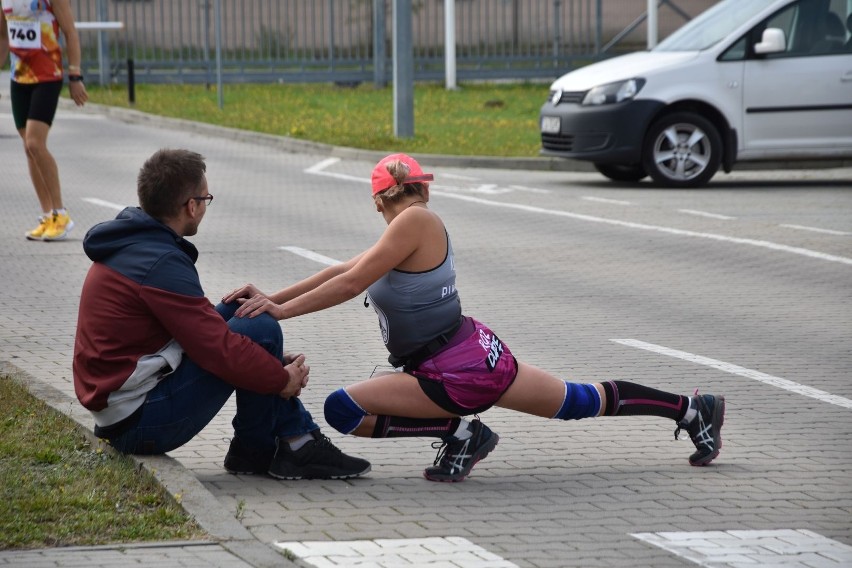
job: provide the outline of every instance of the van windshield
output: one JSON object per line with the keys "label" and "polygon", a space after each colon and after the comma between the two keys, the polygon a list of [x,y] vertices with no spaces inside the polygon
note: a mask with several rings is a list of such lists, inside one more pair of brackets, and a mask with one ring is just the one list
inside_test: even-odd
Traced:
{"label": "van windshield", "polygon": [[681,51],[698,51],[706,49],[714,45],[728,36],[746,21],[778,1],[776,0],[723,0],[690,21],[651,50],[668,52]]}

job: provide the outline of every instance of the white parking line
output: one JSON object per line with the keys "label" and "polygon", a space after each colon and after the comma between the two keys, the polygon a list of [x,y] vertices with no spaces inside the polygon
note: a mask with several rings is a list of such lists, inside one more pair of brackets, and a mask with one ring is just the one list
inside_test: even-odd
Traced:
{"label": "white parking line", "polygon": [[674,349],[633,339],[610,339],[614,342],[641,349],[707,366],[729,373],[745,377],[798,394],[848,409],[852,409],[852,400],[817,389],[800,384],[790,380],[770,375],[754,370],[742,367],[729,363]]}
{"label": "white parking line", "polygon": [[274,542],[275,546],[298,558],[302,562],[315,567],[344,566],[404,566],[412,568],[444,567],[473,568],[518,568],[516,564],[512,563],[461,537],[431,537],[425,538],[360,540],[356,541],[324,541]]}
{"label": "white parking line", "polygon": [[[437,191],[433,189],[431,193],[435,196],[447,197],[494,207],[508,208],[531,213],[560,216],[584,221],[607,224],[633,229],[654,231],[667,234],[709,239],[724,242],[747,245],[800,255],[826,261],[852,265],[852,258],[838,256],[802,248],[783,245],[767,241],[733,237],[718,234],[698,232],[653,225],[623,221],[564,211],[543,208],[521,204],[492,201],[478,197],[449,192]],[[323,175],[365,183],[370,183],[369,179],[323,171],[322,168],[339,160],[335,158],[331,158],[323,161],[304,171],[316,175]],[[440,185],[432,184],[431,188],[440,188]]]}
{"label": "white parking line", "polygon": [[852,233],[828,229],[824,229],[806,226],[797,225],[793,224],[782,224],[779,226],[783,227],[801,230],[828,234],[841,236],[852,235]]}
{"label": "white parking line", "polygon": [[109,208],[121,211],[127,207],[127,205],[122,205],[104,200],[97,198],[83,198],[83,200],[92,204]]}
{"label": "white parking line", "polygon": [[603,203],[623,205],[632,205],[632,203],[628,201],[618,200],[614,199],[597,197],[593,196],[582,196],[581,198],[584,200]]}
{"label": "white parking line", "polygon": [[780,530],[745,530],[681,532],[636,533],[631,536],[672,553],[681,558],[707,568],[752,568],[760,566],[774,566],[788,568],[834,567],[839,568],[852,566],[852,547],[807,530],[784,529]]}
{"label": "white parking line", "polygon": [[511,185],[510,188],[516,190],[526,192],[544,194],[548,194],[552,191],[545,189],[536,188],[524,187],[526,186]]}
{"label": "white parking line", "polygon": [[607,224],[628,228],[653,231],[675,235],[701,238],[738,244],[742,244],[795,254],[826,261],[852,265],[852,258],[838,256],[802,248],[783,245],[767,241],[733,237],[718,234],[698,232],[653,225],[610,219],[558,210],[547,209],[521,204],[497,202],[472,196],[453,193],[433,192],[432,194],[495,207],[499,207],[519,210],[527,212],[559,216],[592,222]]}
{"label": "white parking line", "polygon": [[467,181],[476,181],[478,178],[468,176],[449,173],[442,173],[442,177],[449,179],[455,179]]}
{"label": "white parking line", "polygon": [[734,220],[734,217],[718,214],[696,210],[686,209],[680,209],[677,211],[684,213],[692,215],[723,220]]}
{"label": "white parking line", "polygon": [[328,158],[317,163],[304,171],[307,173],[314,173],[329,176],[334,176],[333,173],[324,171],[327,167],[336,163],[340,162],[340,158],[331,157],[333,158]]}
{"label": "white parking line", "polygon": [[331,266],[332,265],[340,264],[342,262],[337,260],[303,248],[294,246],[280,246],[278,250],[284,250],[303,257],[317,262],[323,264]]}

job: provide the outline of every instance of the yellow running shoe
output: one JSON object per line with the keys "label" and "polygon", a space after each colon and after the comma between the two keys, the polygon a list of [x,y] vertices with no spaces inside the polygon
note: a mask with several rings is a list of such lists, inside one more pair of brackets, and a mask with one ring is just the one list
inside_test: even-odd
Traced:
{"label": "yellow running shoe", "polygon": [[52,219],[52,215],[47,215],[43,216],[38,217],[39,222],[38,226],[31,230],[26,233],[25,235],[28,240],[43,240],[44,235],[51,223]]}
{"label": "yellow running shoe", "polygon": [[67,213],[54,213],[51,222],[50,221],[43,235],[43,241],[52,241],[63,240],[67,238],[68,234],[73,228],[75,224],[70,218]]}

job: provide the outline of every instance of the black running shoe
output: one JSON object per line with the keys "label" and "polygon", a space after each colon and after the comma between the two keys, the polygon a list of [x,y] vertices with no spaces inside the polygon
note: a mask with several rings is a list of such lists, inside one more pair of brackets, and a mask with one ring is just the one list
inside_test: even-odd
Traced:
{"label": "black running shoe", "polygon": [[724,396],[700,395],[696,393],[694,398],[697,408],[697,415],[689,424],[679,423],[675,432],[675,439],[677,439],[681,429],[686,429],[697,450],[689,458],[689,463],[693,466],[703,466],[708,464],[719,455],[722,444],[720,431],[724,421],[725,401]]}
{"label": "black running shoe", "polygon": [[433,467],[429,467],[424,470],[424,477],[430,481],[451,482],[459,482],[464,480],[470,473],[474,465],[487,456],[497,445],[499,436],[478,420],[473,420],[469,427],[473,433],[471,437],[465,440],[454,440],[442,442],[437,442],[432,446],[439,448]]}
{"label": "black running shoe", "polygon": [[243,444],[239,438],[235,437],[231,440],[229,449],[224,460],[224,466],[227,471],[232,474],[267,474],[274,454],[274,449],[260,450],[249,448]]}
{"label": "black running shoe", "polygon": [[310,433],[314,439],[295,451],[290,448],[289,443],[279,437],[276,442],[277,448],[268,471],[269,475],[276,478],[292,480],[299,479],[344,479],[361,476],[369,472],[372,464],[363,459],[346,455],[318,430]]}

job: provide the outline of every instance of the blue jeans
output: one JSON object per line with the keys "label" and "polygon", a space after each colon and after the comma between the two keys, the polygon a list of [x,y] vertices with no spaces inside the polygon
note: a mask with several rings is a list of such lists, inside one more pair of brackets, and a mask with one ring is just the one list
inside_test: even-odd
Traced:
{"label": "blue jeans", "polygon": [[[148,393],[138,424],[109,441],[121,453],[144,454],[161,454],[175,449],[187,443],[205,427],[222,408],[233,392],[236,391],[236,414],[232,422],[235,434],[246,447],[261,450],[274,449],[276,437],[293,437],[318,429],[310,414],[296,397],[286,400],[275,394],[261,394],[235,387],[210,373],[185,356],[176,370],[163,378],[155,388]],[[267,313],[252,319],[232,317],[239,305],[235,302],[216,305],[216,310],[227,322],[232,331],[246,336],[283,361],[283,334],[279,323]]]}

